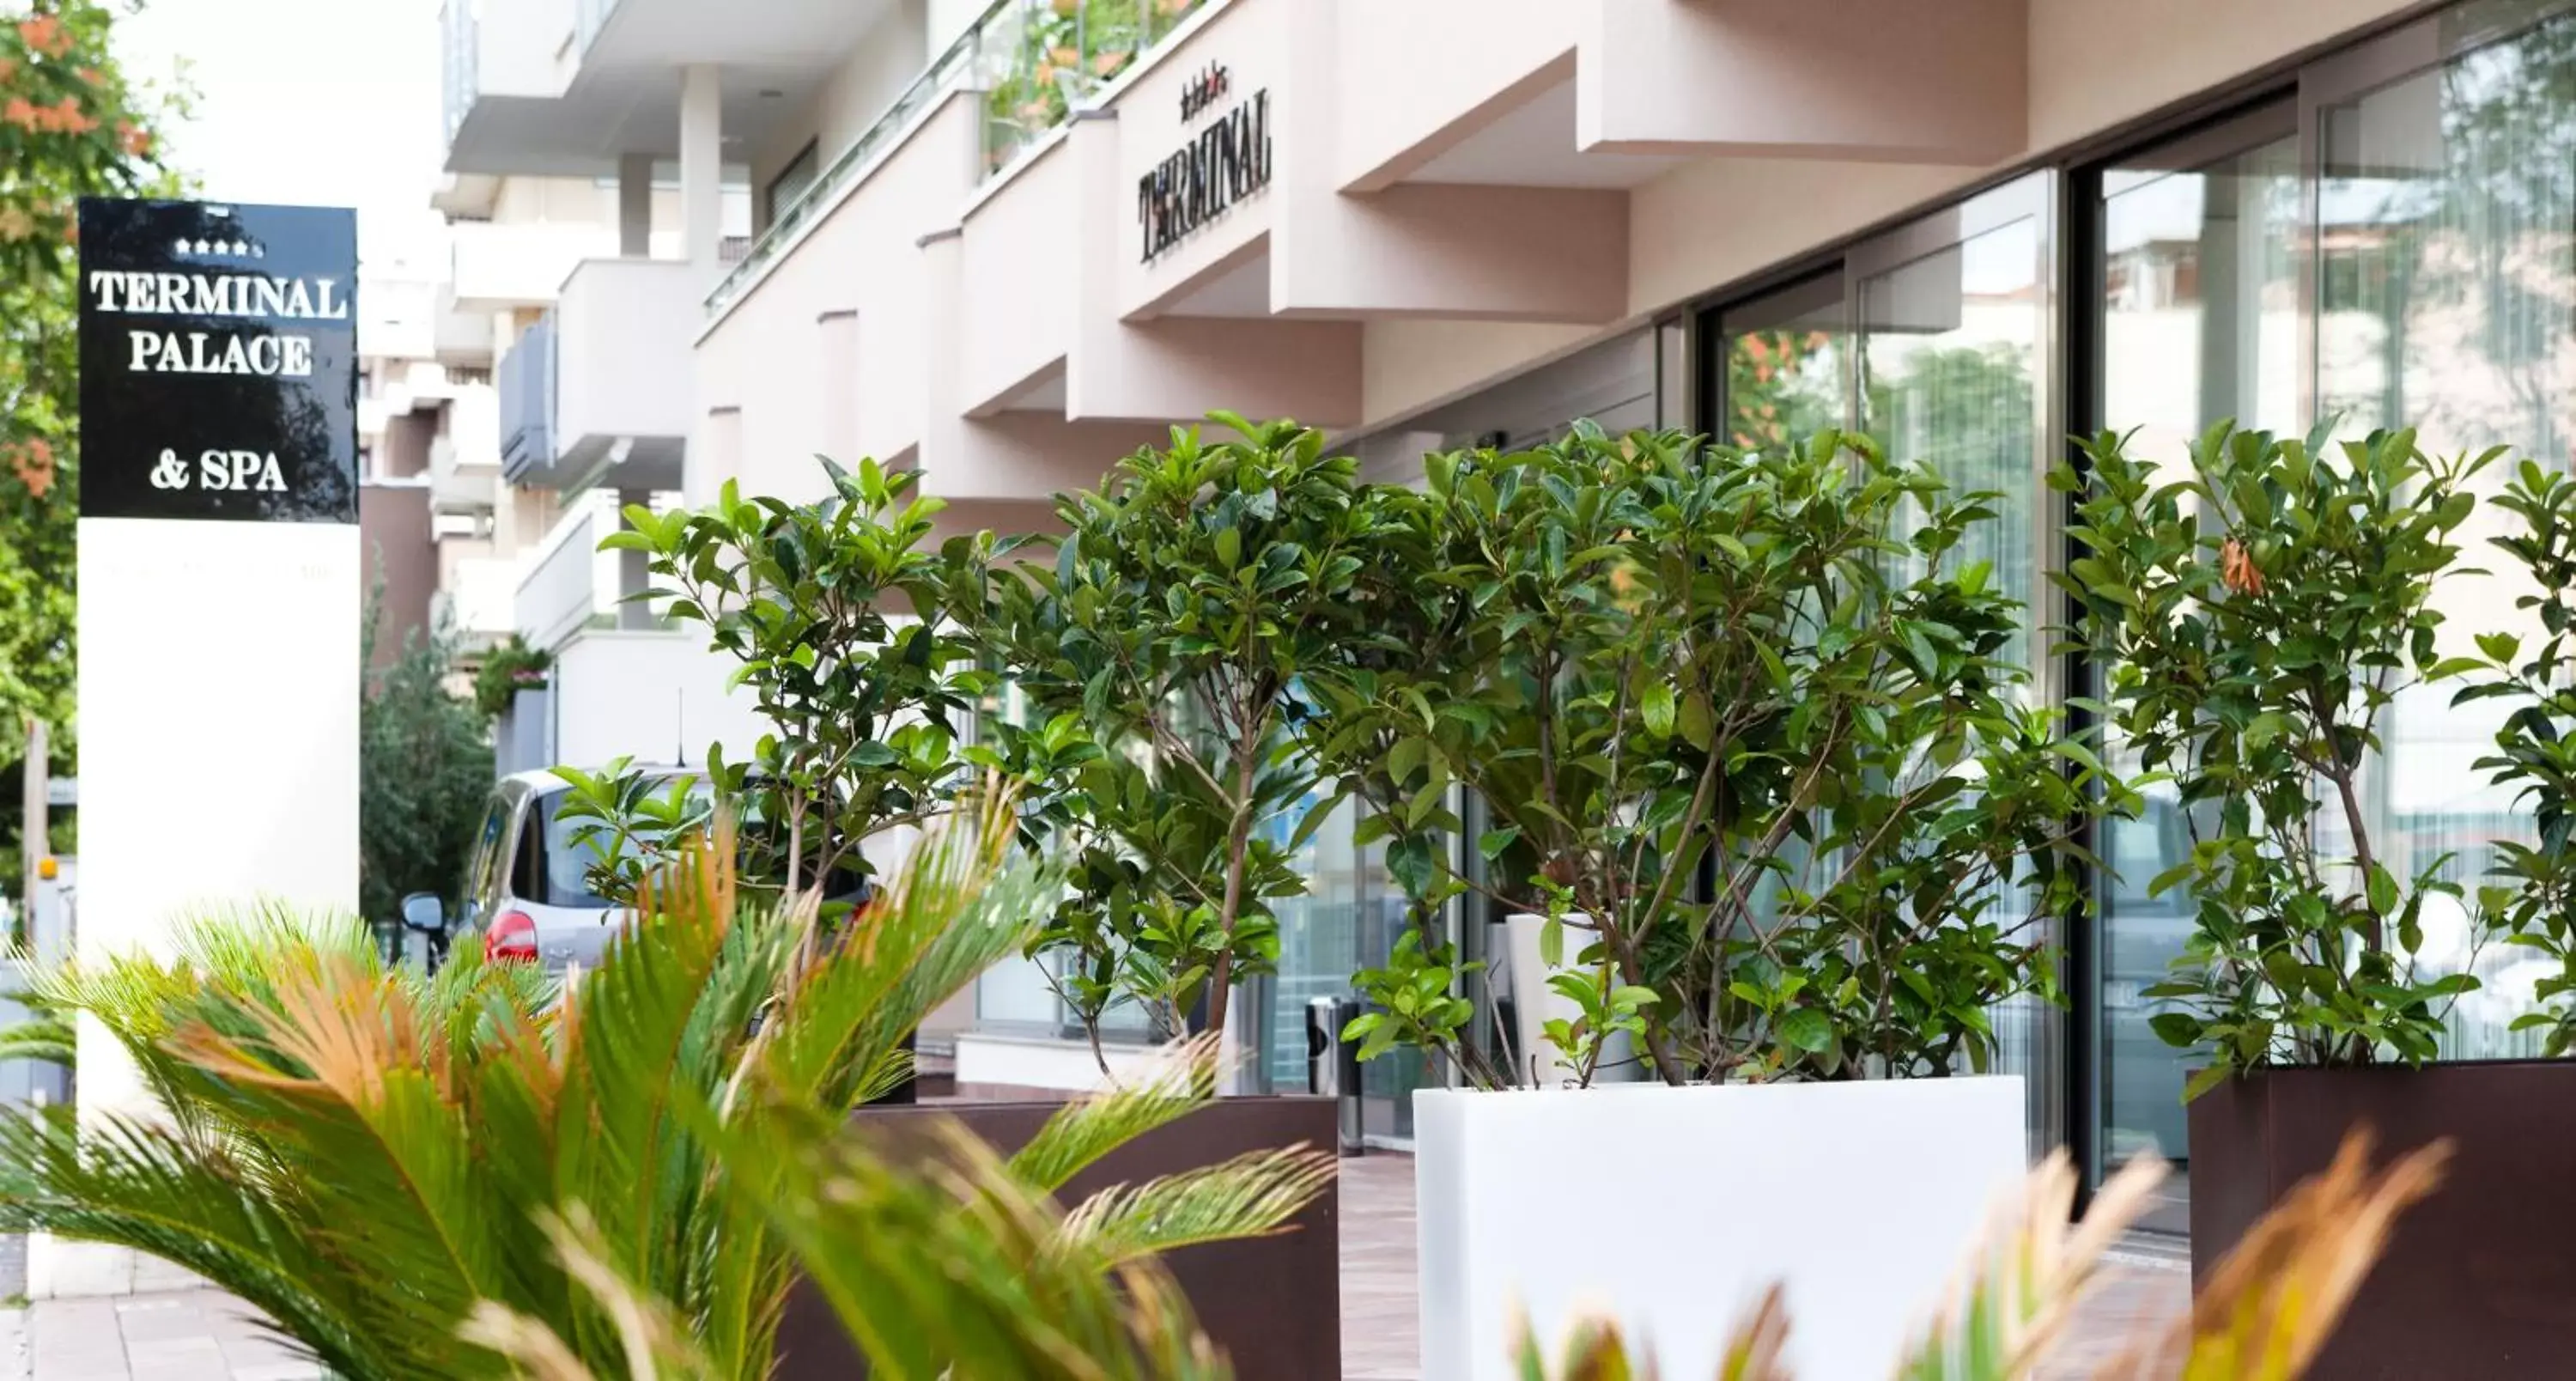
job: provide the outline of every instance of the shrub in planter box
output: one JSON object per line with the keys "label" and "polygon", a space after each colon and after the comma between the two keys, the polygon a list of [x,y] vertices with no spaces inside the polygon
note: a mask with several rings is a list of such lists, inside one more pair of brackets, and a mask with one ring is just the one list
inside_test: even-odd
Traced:
{"label": "shrub in planter box", "polygon": [[[1337,1114],[1332,1100],[1321,1098],[1194,1098],[1191,1112],[1143,1130],[1069,1176],[1045,1176],[1076,1222],[1198,1184],[1212,1202],[1217,1179],[1235,1173],[1261,1189],[1244,1201],[1297,1207],[1264,1215],[1277,1231],[1211,1233],[1196,1241],[1187,1213],[1161,1213],[1157,1258],[1186,1298],[1199,1325],[1242,1381],[1308,1381],[1340,1374],[1339,1199],[1331,1184],[1330,1152]],[[1018,1157],[1064,1113],[1065,1104],[969,1103],[940,1106],[864,1108],[851,1119],[854,1136],[899,1155],[936,1153],[940,1128],[959,1125],[1003,1155]],[[781,1323],[776,1381],[835,1381],[862,1373],[859,1349],[845,1333],[822,1289],[807,1281],[790,1294]],[[1281,1151],[1301,1145],[1324,1151]]]}
{"label": "shrub in planter box", "polygon": [[[2566,1225],[2546,1184],[2564,1176],[2565,1107],[2576,1100],[2576,1065],[2554,1062],[2434,1063],[2448,1010],[2478,979],[2419,965],[2427,906],[2463,901],[2449,856],[2395,864],[2366,797],[2381,751],[2378,728],[2400,694],[2458,679],[2462,698],[2517,697],[2489,768],[2522,791],[2539,827],[2534,844],[2503,844],[2499,883],[2479,888],[2476,928],[2517,927],[2523,940],[2565,955],[2565,699],[2560,680],[2569,497],[2565,483],[2526,465],[2502,506],[2524,515],[2526,532],[2498,543],[2540,577],[2533,601],[2549,639],[2527,662],[2510,634],[2466,638],[2445,626],[2444,590],[2476,502],[2468,485],[2498,455],[2430,459],[2405,430],[2335,447],[2219,426],[2193,446],[2187,470],[2158,467],[2105,434],[2057,482],[2079,496],[2074,534],[2087,548],[2062,581],[2081,615],[2073,642],[2103,667],[2105,714],[2143,767],[2170,777],[2194,832],[2191,853],[2150,887],[2188,889],[2198,926],[2172,980],[2148,992],[2173,1004],[2153,1019],[2158,1033],[2206,1060],[2189,1085],[2194,1262],[2203,1274],[2290,1184],[2320,1169],[2347,1130],[2372,1125],[2400,1146],[2455,1140],[2457,1170],[2425,1211],[2410,1218],[2320,1366],[2334,1376],[2489,1377],[2555,1374],[2576,1337],[2576,1314],[2557,1304]],[[2536,1014],[2517,1024],[2562,1027],[2563,1016]]]}
{"label": "shrub in planter box", "polygon": [[1352,591],[1375,517],[1351,457],[1327,455],[1318,431],[1218,414],[1238,439],[1206,442],[1193,430],[1123,460],[1101,490],[1058,497],[1054,561],[1030,561],[998,572],[982,622],[988,654],[1038,711],[1034,726],[999,726],[997,763],[1049,760],[1050,818],[1077,860],[1073,894],[1037,947],[1058,959],[1052,982],[1097,1043],[1102,1014],[1123,1002],[1144,1009],[1159,1034],[1226,1029],[1234,985],[1269,971],[1279,952],[1273,906],[1306,888],[1292,857],[1330,813],[1330,802],[1309,807],[1320,774],[1291,738],[1301,676],[1362,631]]}
{"label": "shrub in planter box", "polygon": [[[1783,1275],[1819,1350],[1848,1335],[1885,1354],[1983,1202],[2021,1171],[2026,1147],[2020,1081],[1993,1076],[1998,1003],[2054,996],[2047,923],[2078,905],[2083,821],[2131,795],[2030,699],[2022,610],[1965,551],[1993,514],[1985,496],[1952,494],[1931,466],[1889,462],[1867,438],[1834,432],[1759,453],[1579,425],[1565,441],[1525,453],[1432,456],[1424,492],[1389,491],[1361,591],[1380,645],[1360,644],[1313,681],[1312,750],[1364,796],[1420,918],[1463,890],[1546,916],[1547,987],[1573,1011],[1549,1029],[1578,1089],[1597,1080],[1613,1039],[1628,1038],[1662,1089],[1498,1092],[1529,1078],[1542,1052],[1491,1054],[1469,1032],[1457,958],[1426,925],[1360,985],[1375,1007],[1352,1027],[1372,1055],[1403,1041],[1441,1051],[1482,1091],[1416,1095],[1428,1377],[1501,1376],[1510,1359],[1489,1329],[1448,1327],[1458,1316],[1493,1322],[1517,1296],[1547,1332],[1579,1293],[1633,1302],[1632,1325],[1682,1338],[1733,1283]],[[1464,828],[1447,803],[1454,785],[1477,793],[1492,824],[1475,842],[1487,867],[1463,874],[1434,840]],[[1798,1240],[1887,1243],[1860,1285],[1830,1285]],[[1830,1195],[1799,1190],[1798,1165],[1838,1167]],[[1793,1205],[1806,1217],[1794,1235],[1764,1216]]]}

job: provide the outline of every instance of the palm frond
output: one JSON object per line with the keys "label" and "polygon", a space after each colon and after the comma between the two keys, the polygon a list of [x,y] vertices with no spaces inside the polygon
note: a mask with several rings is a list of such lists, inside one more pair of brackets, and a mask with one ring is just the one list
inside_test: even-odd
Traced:
{"label": "palm frond", "polygon": [[1024,950],[1062,887],[1062,868],[1051,859],[1009,856],[1016,829],[1008,791],[995,787],[928,826],[897,879],[820,961],[808,965],[785,1004],[792,1015],[758,1052],[770,1080],[779,1087],[813,1090],[826,1105],[853,1106],[864,1085],[887,1074],[886,1056],[934,1010],[1001,959]]}
{"label": "palm frond", "polygon": [[2069,1226],[2078,1177],[2067,1154],[2056,1151],[1997,1205],[1979,1241],[1971,1248],[1969,1266],[1897,1369],[1903,1381],[1977,1381],[2023,1375],[2033,1367],[2072,1315],[2078,1299],[2100,1265],[2103,1254],[2146,1207],[2149,1196],[2167,1171],[2152,1155],[2134,1158],[2103,1186],[2080,1225]]}
{"label": "palm frond", "polygon": [[[613,1260],[617,1254],[588,1212],[576,1204],[566,1216],[544,1213],[539,1221],[560,1266],[613,1325],[620,1341],[628,1381],[714,1381],[723,1374],[696,1343],[687,1324],[668,1304],[622,1271]],[[462,1336],[510,1360],[532,1381],[600,1381],[599,1377],[545,1321],[488,1301],[477,1306],[462,1328]]]}
{"label": "palm frond", "polygon": [[1010,1161],[1010,1172],[1023,1183],[1048,1192],[1060,1190],[1076,1174],[1122,1144],[1187,1115],[1213,1099],[1218,1046],[1214,1035],[1204,1035],[1167,1049],[1140,1079],[1064,1105]]}
{"label": "palm frond", "polygon": [[228,1160],[162,1126],[95,1115],[86,1131],[67,1108],[0,1111],[0,1231],[45,1230],[70,1238],[125,1246],[170,1261],[222,1285],[274,1321],[284,1336],[339,1375],[363,1379],[397,1375],[388,1358],[399,1355],[412,1319],[375,1320],[355,1297],[369,1285],[349,1277],[319,1244],[309,1203],[287,1186],[257,1184],[247,1166]]}
{"label": "palm frond", "polygon": [[1718,1381],[1793,1381],[1782,1357],[1790,1325],[1783,1287],[1776,1282],[1767,1289],[1750,1312],[1739,1321],[1723,1355]]}
{"label": "palm frond", "polygon": [[0,1060],[36,1060],[71,1066],[77,1064],[77,1033],[74,1021],[66,1016],[40,1011],[27,1020],[0,1030]]}
{"label": "palm frond", "polygon": [[811,1110],[772,1103],[713,1132],[726,1160],[757,1154],[773,1167],[762,1208],[877,1375],[896,1378],[1044,1376],[1072,1381],[1213,1381],[1228,1374],[1166,1274],[1150,1259],[1103,1269],[1089,1254],[1063,1251],[1063,1224],[1045,1197],[1017,1181],[984,1143],[954,1125],[941,1127],[920,1147],[928,1157],[899,1166]]}
{"label": "palm frond", "polygon": [[2203,1283],[2189,1315],[2167,1337],[2112,1364],[2101,1377],[2179,1377],[2184,1381],[2293,1381],[2313,1363],[2384,1248],[2396,1216],[2437,1188],[2452,1151],[2447,1140],[2416,1149],[2375,1173],[2370,1169],[2372,1137],[2365,1129],[2348,1135],[2327,1172],[2303,1182],[2256,1224]]}
{"label": "palm frond", "polygon": [[1522,1381],[1655,1381],[1659,1374],[1650,1351],[1634,1358],[1616,1323],[1591,1317],[1576,1321],[1560,1353],[1560,1360],[1551,1364],[1524,1316],[1515,1319],[1514,1364]]}
{"label": "palm frond", "polygon": [[1254,1151],[1226,1162],[1101,1191],[1068,1213],[1061,1228],[1065,1244],[1103,1264],[1120,1264],[1191,1245],[1276,1234],[1334,1183],[1339,1163],[1334,1155],[1301,1146]]}

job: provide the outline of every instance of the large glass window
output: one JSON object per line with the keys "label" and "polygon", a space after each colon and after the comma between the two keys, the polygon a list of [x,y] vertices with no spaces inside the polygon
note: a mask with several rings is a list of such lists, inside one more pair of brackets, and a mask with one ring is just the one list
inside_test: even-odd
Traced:
{"label": "large glass window", "polygon": [[[2298,226],[2301,207],[2295,109],[2284,103],[2119,160],[2100,174],[2095,212],[2096,352],[2089,420],[2132,434],[2133,453],[2183,473],[2191,440],[2222,418],[2285,433],[2299,430]],[[2177,890],[2150,897],[2147,884],[2186,856],[2191,839],[2171,788],[2149,788],[2142,817],[2103,824],[2100,854],[2111,871],[2098,882],[2094,957],[2093,1050],[2098,1054],[2096,1161],[2105,1170],[2145,1152],[2187,1165],[2182,1092],[2191,1058],[2163,1043],[2149,1026],[2156,1009],[2142,991],[2166,976],[2194,927],[2188,899]],[[2157,1224],[2180,1229],[2182,1198],[2175,1194]],[[2127,772],[2138,765],[2114,746],[2114,761]]]}
{"label": "large glass window", "polygon": [[[1892,458],[1929,461],[1943,473],[1953,494],[1988,493],[1997,515],[1964,544],[1957,561],[1990,563],[1998,590],[2025,604],[2024,628],[2007,656],[2036,672],[2033,635],[2041,622],[2039,548],[2043,413],[2050,283],[2043,178],[2008,185],[1897,235],[1857,257],[1860,390],[1864,425]],[[1994,1012],[2000,1071],[2024,1076],[2034,1154],[2061,1140],[2057,1070],[2061,1028],[2045,1001],[2019,996]],[[2030,902],[2007,903],[2008,914],[2027,915]],[[2053,926],[2053,918],[2031,916],[2031,927]]]}
{"label": "large glass window", "polygon": [[[1830,426],[1865,429],[1895,458],[1933,462],[1959,492],[1990,492],[1999,515],[1958,559],[1991,562],[1999,588],[2034,609],[2013,655],[2038,673],[2032,633],[2041,623],[2041,435],[2048,434],[2049,226],[2045,208],[2051,178],[2044,174],[2018,181],[1852,248],[1840,267],[1727,306],[1713,314],[1705,425],[1717,440],[1745,448],[1771,447]],[[2046,1004],[2016,999],[1994,1014],[2003,1071],[2026,1077],[2034,1148],[2060,1140],[2060,1026]]]}
{"label": "large glass window", "polygon": [[[2414,42],[2363,52],[2314,84],[2317,129],[2315,386],[2318,409],[2352,435],[2376,426],[2412,426],[2427,453],[2449,455],[2499,444],[2548,464],[2568,464],[2576,432],[2576,172],[2576,17],[2563,16],[2486,43],[2484,26],[2534,9],[2528,4],[2463,6],[2413,31]],[[2446,875],[2473,888],[2493,862],[2495,841],[2521,832],[2510,797],[2470,765],[2486,753],[2507,702],[2453,709],[2448,686],[2402,693],[2381,727],[2383,757],[2365,777],[2365,814],[2374,853],[2403,877],[2447,858]],[[2427,921],[2424,961],[2436,970],[2475,969],[2486,983],[2454,1008],[2449,1054],[2467,1057],[2535,1054],[2534,1034],[2507,1031],[2546,965],[2506,946],[2475,951],[2465,908],[2446,904]],[[2473,633],[2509,627],[2523,585],[2499,560],[2475,561],[2497,573],[2447,582],[2443,652],[2468,654]],[[2377,57],[2403,58],[2428,38],[2453,51],[2437,64],[2390,79],[2370,69]],[[2460,537],[2472,555],[2505,530],[2511,515],[2485,506]],[[2488,497],[2505,481],[2494,469],[2480,480]]]}
{"label": "large glass window", "polygon": [[1852,423],[1850,326],[1843,275],[1834,273],[1802,281],[1727,309],[1719,319],[1724,374],[1718,401],[1723,413],[1712,428],[1717,437],[1740,448],[1758,448]]}
{"label": "large glass window", "polygon": [[[1998,191],[1892,239],[1872,260],[1899,259],[1860,278],[1862,407],[1865,426],[1892,458],[1930,461],[1945,475],[1953,494],[1992,492],[1998,517],[1983,525],[1959,555],[1962,561],[1990,561],[2001,590],[2033,609],[2043,584],[2038,564],[2040,389],[2047,332],[2047,267],[2037,185],[2025,182]],[[2015,657],[2032,666],[2027,625]]]}

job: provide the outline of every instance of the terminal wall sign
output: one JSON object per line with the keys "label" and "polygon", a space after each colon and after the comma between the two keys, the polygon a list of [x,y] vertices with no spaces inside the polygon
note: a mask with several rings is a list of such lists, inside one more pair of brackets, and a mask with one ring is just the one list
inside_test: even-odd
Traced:
{"label": "terminal wall sign", "polygon": [[357,486],[354,214],[344,209],[85,199],[80,206],[81,517],[355,523]]}
{"label": "terminal wall sign", "polygon": [[[1194,139],[1140,178],[1139,207],[1143,260],[1147,264],[1238,202],[1267,186],[1272,172],[1267,90],[1263,88],[1214,117]],[[1187,80],[1180,95],[1180,111],[1185,128],[1224,104],[1231,93],[1230,71],[1221,64],[1212,64]]]}

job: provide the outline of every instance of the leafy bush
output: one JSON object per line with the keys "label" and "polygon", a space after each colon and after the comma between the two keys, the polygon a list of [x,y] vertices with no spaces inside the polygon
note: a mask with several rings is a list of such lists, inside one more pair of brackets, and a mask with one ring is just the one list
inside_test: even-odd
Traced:
{"label": "leafy bush", "polygon": [[2516,602],[2539,626],[2526,655],[2524,637],[2509,631],[2486,632],[2475,639],[2486,673],[2456,695],[2455,704],[2504,697],[2513,705],[2496,736],[2496,753],[2476,763],[2499,785],[2515,788],[2515,806],[2530,813],[2533,841],[2498,839],[2497,884],[2481,890],[2481,913],[2519,945],[2534,949],[2560,964],[2560,971],[2537,980],[2534,993],[2542,1008],[2514,1018],[2512,1030],[2542,1029],[2545,1054],[2558,1057],[2576,1045],[2576,1006],[2566,999],[2576,988],[2576,834],[2576,688],[2569,675],[2576,667],[2576,484],[2565,475],[2525,459],[2495,505],[2518,518],[2521,530],[2493,540],[2529,575],[2531,592]]}
{"label": "leafy bush", "polygon": [[[2186,469],[2129,456],[2123,438],[2107,433],[2084,444],[2085,466],[2061,466],[2051,484],[2078,497],[2071,535],[2085,550],[2057,579],[2078,615],[2068,643],[2103,669],[2106,690],[2096,707],[2145,770],[2172,780],[2191,831],[2191,855],[2148,885],[2152,894],[2185,887],[2196,909],[2196,931],[2173,979],[2147,991],[2177,1004],[2151,1020],[2167,1042],[2210,1052],[2187,1092],[2265,1064],[2368,1064],[2389,1053],[2412,1063],[2432,1057],[2448,1001],[2477,984],[2467,973],[2422,978],[2414,965],[2427,898],[2458,893],[2442,857],[2401,878],[2377,854],[2359,779],[2380,748],[2378,723],[2401,691],[2477,667],[2438,656],[2436,588],[2461,555],[2453,540],[2475,507],[2467,484],[2496,454],[2442,461],[2423,456],[2408,430],[2329,447],[2321,430],[2303,442],[2219,424],[2193,444]],[[2349,857],[2330,856],[2324,844],[2348,839]]]}
{"label": "leafy bush", "polygon": [[[1056,560],[1003,570],[992,613],[996,655],[1062,741],[1050,756],[1075,774],[1061,799],[1081,856],[1076,895],[1038,945],[1067,956],[1066,999],[1094,1027],[1107,1005],[1133,999],[1175,1031],[1203,1001],[1207,1029],[1224,1029],[1232,984],[1269,971],[1279,951],[1273,907],[1306,887],[1289,860],[1327,815],[1330,802],[1309,811],[1282,840],[1270,827],[1308,795],[1320,774],[1291,736],[1302,678],[1364,632],[1352,599],[1375,517],[1351,458],[1327,455],[1318,431],[1215,415],[1242,439],[1208,444],[1193,430],[1123,460],[1102,490],[1060,497]],[[1099,751],[1070,752],[1074,723]]]}
{"label": "leafy bush", "polygon": [[509,708],[516,693],[523,689],[541,688],[554,659],[550,653],[527,646],[520,636],[515,633],[487,654],[476,672],[473,683],[475,704],[486,717],[498,717]]}
{"label": "leafy bush", "polygon": [[[1827,431],[1804,443],[1746,452],[1663,433],[1614,438],[1582,423],[1564,441],[1528,452],[1432,456],[1424,492],[1388,491],[1368,585],[1378,635],[1317,679],[1309,741],[1375,808],[1368,825],[1418,909],[1475,888],[1511,909],[1548,913],[1550,962],[1577,962],[1551,981],[1583,1013],[1555,1035],[1586,1082],[1613,1033],[1631,1033],[1663,1080],[1929,1075],[1990,1066],[1998,1042],[1987,1014],[2005,998],[2054,990],[2046,926],[2077,911],[2083,822],[2132,798],[2032,700],[2027,669],[2007,661],[2023,611],[1958,552],[1991,513],[1982,495],[1952,495],[1931,466],[1889,462],[1866,437]],[[1425,934],[1360,983],[1377,1008],[1352,1027],[1371,1055],[1402,1041],[1439,1047],[1482,1083],[1513,1081],[1466,1046],[1453,950]],[[1447,802],[1455,785],[1475,791],[1494,825],[1476,841],[1487,876],[1462,875],[1437,839],[1463,829]]]}
{"label": "leafy bush", "polygon": [[750,689],[769,728],[749,760],[733,763],[712,747],[705,761],[717,794],[759,827],[752,876],[789,894],[844,873],[865,877],[875,871],[864,842],[893,828],[922,826],[945,811],[972,780],[973,767],[958,751],[958,739],[992,680],[975,666],[976,645],[952,619],[956,582],[978,583],[998,550],[989,535],[932,545],[933,522],[944,501],[910,494],[919,476],[864,460],[854,472],[826,460],[831,495],[811,505],[742,497],[729,481],[712,506],[660,514],[638,505],[627,509],[628,529],[606,537],[601,549],[643,551],[673,620],[706,626],[712,647],[740,663],[735,682]]}
{"label": "leafy bush", "polygon": [[[454,643],[443,630],[410,642],[391,666],[368,674],[360,715],[361,914],[374,922],[395,918],[401,897],[415,891],[452,895],[459,885],[494,782],[495,764],[487,719],[448,688],[455,671]],[[370,616],[365,642],[372,647],[376,620]]]}

